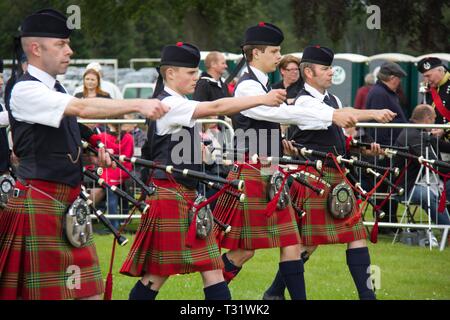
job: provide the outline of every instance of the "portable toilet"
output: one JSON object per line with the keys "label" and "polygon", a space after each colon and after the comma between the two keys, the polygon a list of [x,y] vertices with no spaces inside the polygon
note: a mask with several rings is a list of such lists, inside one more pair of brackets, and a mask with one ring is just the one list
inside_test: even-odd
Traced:
{"label": "portable toilet", "polygon": [[410,55],[403,54],[399,53],[386,53],[382,54],[379,54],[369,57],[369,71],[374,73],[376,75],[378,72],[380,67],[384,62],[389,61],[399,64],[402,68],[408,75],[402,79],[401,85],[404,97],[401,97],[400,101],[402,106],[405,110],[405,114],[408,119],[411,114],[412,110],[417,104],[417,98],[411,98],[412,89],[411,81],[414,77],[412,75],[415,71],[414,63],[416,58]]}
{"label": "portable toilet", "polygon": [[423,93],[425,90],[425,84],[423,80],[423,76],[417,69],[417,63],[422,59],[426,57],[435,57],[441,59],[444,65],[446,65],[448,69],[450,65],[450,54],[446,53],[429,53],[415,58],[415,62],[414,63],[415,69],[412,73],[413,78],[412,79],[412,84],[411,88],[413,89],[412,93],[416,98],[417,104],[424,102],[424,97]]}
{"label": "portable toilet", "polygon": [[363,55],[348,53],[342,53],[338,54],[335,54],[332,66],[333,70],[332,87],[330,88],[330,92],[338,97],[341,101],[343,106],[353,106],[357,90],[364,84],[364,78],[368,70],[368,57]]}

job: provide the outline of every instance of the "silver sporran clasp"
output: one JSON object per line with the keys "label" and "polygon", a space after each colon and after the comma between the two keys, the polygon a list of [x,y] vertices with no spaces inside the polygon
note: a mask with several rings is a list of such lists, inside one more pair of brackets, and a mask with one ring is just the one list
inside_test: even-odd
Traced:
{"label": "silver sporran clasp", "polygon": [[76,248],[83,247],[87,243],[93,232],[92,229],[92,224],[90,214],[91,214],[91,210],[89,206],[85,200],[78,198],[74,202],[70,207],[67,212],[65,218],[65,230],[68,241]]}

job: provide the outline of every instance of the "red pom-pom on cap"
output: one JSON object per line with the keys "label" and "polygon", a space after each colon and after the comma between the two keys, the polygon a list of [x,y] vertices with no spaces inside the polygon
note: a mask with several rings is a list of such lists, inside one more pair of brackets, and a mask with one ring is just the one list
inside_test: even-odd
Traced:
{"label": "red pom-pom on cap", "polygon": [[263,22],[259,22],[258,26],[263,27],[265,26],[265,23]]}
{"label": "red pom-pom on cap", "polygon": [[177,41],[176,46],[180,47],[183,46],[183,42],[178,42]]}

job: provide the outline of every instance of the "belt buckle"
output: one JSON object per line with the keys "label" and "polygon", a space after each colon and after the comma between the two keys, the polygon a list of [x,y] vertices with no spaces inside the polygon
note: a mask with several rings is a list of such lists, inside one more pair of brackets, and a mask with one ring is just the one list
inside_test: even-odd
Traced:
{"label": "belt buckle", "polygon": [[17,188],[14,188],[13,192],[13,196],[14,198],[18,198],[21,194],[21,191],[23,191]]}

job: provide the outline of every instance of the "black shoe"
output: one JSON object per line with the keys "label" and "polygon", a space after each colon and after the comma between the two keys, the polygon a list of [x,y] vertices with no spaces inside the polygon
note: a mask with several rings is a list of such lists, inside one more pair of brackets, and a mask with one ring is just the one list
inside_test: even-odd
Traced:
{"label": "black shoe", "polygon": [[279,296],[275,295],[269,295],[266,291],[263,296],[262,300],[286,300],[284,295]]}

